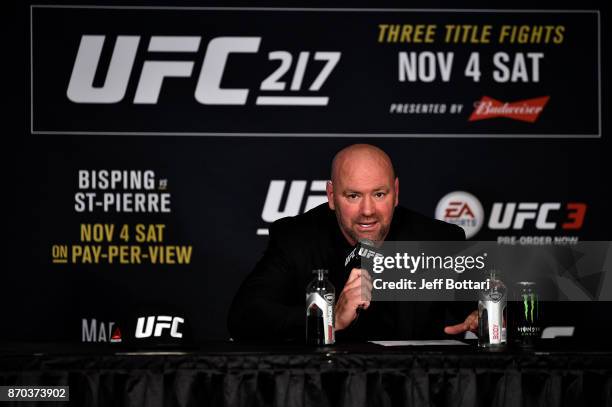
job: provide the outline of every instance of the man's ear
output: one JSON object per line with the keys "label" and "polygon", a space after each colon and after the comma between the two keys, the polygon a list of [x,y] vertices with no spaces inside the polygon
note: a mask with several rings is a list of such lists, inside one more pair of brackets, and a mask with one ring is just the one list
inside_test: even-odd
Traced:
{"label": "man's ear", "polygon": [[394,185],[395,183],[395,202],[394,206],[397,207],[399,202],[399,179],[397,176],[395,179]]}
{"label": "man's ear", "polygon": [[335,210],[334,202],[333,197],[333,185],[332,181],[327,181],[326,186],[326,190],[328,201],[328,205],[331,210]]}

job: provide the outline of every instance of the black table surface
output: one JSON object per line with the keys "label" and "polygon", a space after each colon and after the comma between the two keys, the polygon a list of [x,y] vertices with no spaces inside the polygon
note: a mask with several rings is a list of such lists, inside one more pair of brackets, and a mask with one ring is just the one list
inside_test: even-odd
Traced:
{"label": "black table surface", "polygon": [[138,346],[128,344],[4,343],[0,345],[0,385],[64,385],[70,387],[70,404],[80,406],[125,406],[144,407],[205,405],[242,406],[349,406],[353,407],[406,405],[445,406],[612,406],[612,346],[605,341],[586,343],[556,339],[542,342],[533,349],[508,348],[498,351],[479,348],[475,341],[465,341],[466,345],[412,346],[386,347],[371,343],[344,343],[323,347],[309,347],[299,344],[211,342],[181,346],[172,345]]}
{"label": "black table surface", "polygon": [[145,355],[149,356],[158,355],[275,355],[347,355],[351,354],[380,355],[406,354],[427,355],[445,354],[496,357],[503,356],[589,355],[612,356],[612,341],[579,342],[558,338],[550,340],[542,340],[533,348],[521,348],[511,345],[498,350],[477,347],[476,340],[461,340],[466,345],[422,345],[384,346],[370,342],[358,343],[339,343],[329,346],[308,346],[296,343],[240,343],[229,341],[214,341],[195,344],[152,344],[146,345],[98,343],[0,343],[0,359],[13,357],[70,355],[75,356]]}

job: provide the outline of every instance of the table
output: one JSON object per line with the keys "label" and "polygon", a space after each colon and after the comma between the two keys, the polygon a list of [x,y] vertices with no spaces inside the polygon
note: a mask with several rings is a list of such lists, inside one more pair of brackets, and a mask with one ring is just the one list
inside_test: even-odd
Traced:
{"label": "table", "polygon": [[144,349],[117,347],[107,344],[34,344],[0,345],[0,385],[62,385],[70,387],[70,406],[133,406],[137,407],[222,405],[229,406],[545,406],[612,406],[612,349],[564,346],[557,341],[543,344],[534,351],[508,350],[500,352],[482,351],[470,340],[468,346],[406,347],[390,348],[372,344],[339,344],[332,347],[310,348],[298,345],[207,343],[183,349],[169,348]]}

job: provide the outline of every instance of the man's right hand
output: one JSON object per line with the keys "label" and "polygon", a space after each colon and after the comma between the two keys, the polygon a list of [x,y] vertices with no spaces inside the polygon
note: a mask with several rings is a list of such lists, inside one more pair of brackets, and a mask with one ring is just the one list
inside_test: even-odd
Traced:
{"label": "man's right hand", "polygon": [[372,286],[371,278],[366,270],[362,269],[353,268],[335,306],[335,329],[340,330],[344,329],[350,325],[357,317],[357,312],[358,308],[367,309],[370,305]]}

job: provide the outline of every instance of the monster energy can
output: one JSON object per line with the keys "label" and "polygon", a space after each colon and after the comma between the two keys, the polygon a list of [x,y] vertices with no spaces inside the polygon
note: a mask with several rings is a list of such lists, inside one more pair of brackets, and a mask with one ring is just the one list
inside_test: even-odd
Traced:
{"label": "monster energy can", "polygon": [[540,304],[535,283],[530,281],[521,281],[516,284],[514,299],[514,305],[512,314],[513,326],[512,332],[513,340],[519,347],[527,348],[533,347],[541,335],[540,316]]}

